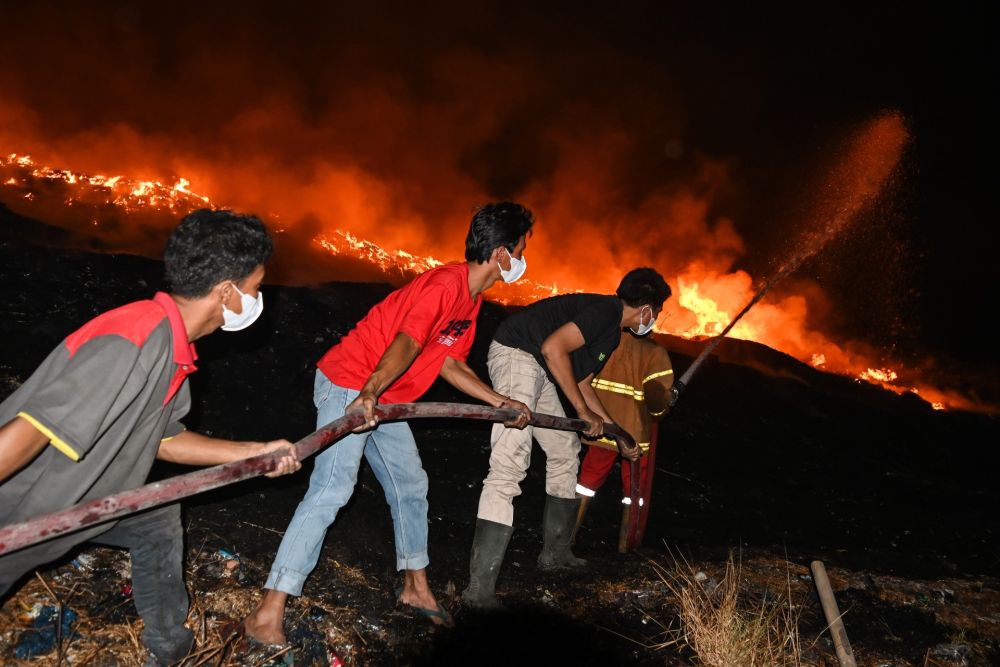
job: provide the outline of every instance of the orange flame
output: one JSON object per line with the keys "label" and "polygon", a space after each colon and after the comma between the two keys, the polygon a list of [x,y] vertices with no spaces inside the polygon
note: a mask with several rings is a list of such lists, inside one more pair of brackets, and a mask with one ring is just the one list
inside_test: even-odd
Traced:
{"label": "orange flame", "polygon": [[898,374],[894,371],[890,369],[877,369],[869,368],[864,371],[857,376],[863,380],[878,384],[892,383],[897,380]]}
{"label": "orange flame", "polygon": [[[900,387],[897,372],[874,363],[875,353],[855,346],[841,347],[809,324],[809,303],[822,296],[816,289],[814,294],[773,294],[753,308],[729,334],[733,337],[760,342],[823,370],[852,376],[899,393],[911,391],[935,406],[963,405],[962,398],[927,387]],[[714,228],[703,231],[712,241],[708,248],[667,280],[677,288],[656,326],[657,331],[691,338],[716,335],[755,293],[754,280],[747,272],[729,270],[734,256],[743,248],[729,221],[720,221]],[[176,177],[172,183],[155,180],[137,180],[122,176],[89,175],[40,165],[26,155],[11,154],[0,158],[0,177],[8,176],[2,183],[30,204],[52,183],[65,189],[65,206],[111,206],[126,213],[161,211],[173,222],[179,214],[214,203],[209,197],[191,190],[188,178]],[[842,163],[833,170],[816,208],[816,219],[824,223],[809,235],[782,269],[788,273],[848,226],[861,208],[877,196],[894,167],[908,135],[900,117],[890,114],[872,123],[849,145]],[[648,244],[632,242],[597,272],[588,264],[537,262],[548,282],[521,281],[492,288],[490,298],[504,304],[527,304],[545,296],[572,291],[609,292],[627,268],[650,263]],[[394,250],[332,225],[321,224],[309,237],[310,245],[333,255],[343,255],[370,263],[397,283],[444,262],[430,253],[413,253],[400,247],[407,239],[397,238]],[[602,220],[582,219],[572,235],[560,234],[558,219],[578,219],[572,209],[539,193],[541,217],[553,230],[532,240],[527,254],[545,259],[573,255],[578,248],[592,249],[591,230],[602,228]],[[698,198],[679,196],[669,201],[648,202],[650,210],[665,211],[685,229],[704,218],[706,204]],[[355,215],[366,216],[360,181],[334,174],[335,187],[325,197],[340,198],[350,227]],[[270,219],[299,220],[301,207],[289,216],[271,213]],[[642,222],[643,229],[670,229],[666,220],[659,227]],[[99,227],[98,214],[88,222]]]}
{"label": "orange flame", "polygon": [[[120,175],[108,177],[101,175],[85,175],[50,167],[37,165],[30,156],[11,154],[4,158],[0,158],[0,167],[21,167],[32,177],[49,181],[61,182],[70,185],[82,184],[91,186],[96,191],[105,193],[108,203],[119,207],[127,212],[145,208],[166,209],[170,211],[188,210],[194,205],[209,205],[209,197],[194,193],[187,189],[191,182],[181,177],[173,186],[156,181],[133,180]],[[27,179],[12,176],[3,183],[14,186],[27,184]],[[65,203],[72,206],[77,200],[69,197]]]}

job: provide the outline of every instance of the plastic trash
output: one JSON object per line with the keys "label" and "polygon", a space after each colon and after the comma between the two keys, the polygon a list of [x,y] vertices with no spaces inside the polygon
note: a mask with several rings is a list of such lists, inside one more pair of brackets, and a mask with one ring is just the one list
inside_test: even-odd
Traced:
{"label": "plastic trash", "polygon": [[81,553],[71,561],[71,564],[75,569],[83,571],[88,571],[93,569],[96,563],[96,558],[94,555],[86,553]]}
{"label": "plastic trash", "polygon": [[[48,653],[56,648],[60,634],[57,630],[57,620],[59,616],[59,608],[46,605],[42,606],[36,605],[38,611],[32,622],[32,627],[21,633],[14,651],[15,657],[21,660]],[[61,636],[64,643],[77,636],[72,627],[78,618],[76,612],[69,608],[63,608],[61,620]]]}
{"label": "plastic trash", "polygon": [[224,548],[220,548],[215,552],[216,562],[208,564],[203,571],[206,575],[221,578],[227,578],[234,577],[241,583],[245,577],[240,557],[236,553]]}
{"label": "plastic trash", "polygon": [[957,667],[967,667],[970,663],[970,659],[972,656],[972,651],[969,646],[962,644],[939,644],[930,651],[929,656],[939,664],[953,665]]}

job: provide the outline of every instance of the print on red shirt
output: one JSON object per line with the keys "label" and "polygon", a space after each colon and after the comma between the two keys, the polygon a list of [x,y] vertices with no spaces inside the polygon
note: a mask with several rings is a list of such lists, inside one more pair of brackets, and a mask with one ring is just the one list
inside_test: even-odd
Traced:
{"label": "print on red shirt", "polygon": [[439,336],[436,342],[450,347],[454,345],[461,336],[468,330],[471,325],[471,320],[453,320],[449,322],[447,326],[439,332]]}

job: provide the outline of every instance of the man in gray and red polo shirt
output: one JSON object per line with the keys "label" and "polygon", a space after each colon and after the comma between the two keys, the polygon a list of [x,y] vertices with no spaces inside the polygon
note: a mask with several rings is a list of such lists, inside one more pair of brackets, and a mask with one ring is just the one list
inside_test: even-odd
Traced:
{"label": "man in gray and red polo shirt", "polygon": [[[194,465],[221,464],[279,449],[288,451],[275,475],[299,469],[289,442],[234,442],[206,437],[186,430],[181,422],[191,405],[187,376],[196,370],[194,341],[218,329],[238,330],[250,325],[263,308],[259,289],[273,245],[260,219],[224,211],[200,210],[186,217],[169,238],[165,256],[166,274],[172,293],[157,293],[152,299],[131,303],[98,316],[67,337],[0,407],[0,526],[143,485],[155,458]],[[132,558],[133,600],[144,622],[143,641],[151,653],[150,664],[168,664],[184,657],[192,645],[193,633],[183,625],[189,610],[182,569],[183,547],[179,505],[172,504],[68,534],[0,557],[0,596],[5,593],[25,574],[60,557],[76,545],[89,541],[129,548]]]}

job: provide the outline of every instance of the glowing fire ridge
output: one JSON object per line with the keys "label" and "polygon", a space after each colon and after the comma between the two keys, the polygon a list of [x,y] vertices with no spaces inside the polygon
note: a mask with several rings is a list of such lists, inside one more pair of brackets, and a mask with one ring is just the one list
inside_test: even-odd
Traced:
{"label": "glowing fire ridge", "polygon": [[442,262],[432,257],[419,257],[402,250],[391,252],[386,250],[372,242],[361,239],[348,232],[335,230],[333,236],[319,235],[312,241],[334,255],[347,254],[370,262],[376,265],[385,272],[398,272],[402,275],[421,273],[425,271],[442,265]]}
{"label": "glowing fire ridge", "polygon": [[[68,206],[85,202],[116,206],[127,212],[157,210],[180,214],[199,207],[213,205],[209,197],[189,190],[190,181],[179,177],[173,185],[151,180],[145,181],[119,176],[87,175],[36,164],[28,155],[10,154],[0,158],[0,168],[11,175],[0,184],[20,189],[22,198],[33,202],[40,192],[36,192],[39,182],[74,186],[64,203]],[[344,255],[375,265],[386,275],[406,279],[443,264],[441,260],[428,256],[418,256],[402,250],[388,250],[371,241],[360,238],[349,232],[336,230],[315,236],[312,243],[333,255]],[[734,314],[722,309],[716,300],[705,294],[699,281],[677,277],[677,303],[695,318],[689,326],[664,327],[662,319],[655,331],[691,338],[716,336],[729,322]],[[512,285],[498,285],[491,290],[490,299],[505,305],[524,305],[555,294],[578,291],[523,279]],[[856,375],[856,379],[878,385],[900,394],[908,392],[921,395],[916,388],[897,385],[898,374],[891,369],[869,368]],[[738,323],[729,335],[734,338],[757,341],[772,347],[764,330],[755,325],[749,316]],[[829,367],[824,352],[813,352],[807,363],[826,371],[850,375],[851,371]],[[936,409],[944,409],[945,403],[922,397]]]}
{"label": "glowing fire ridge", "polygon": [[[321,247],[333,255],[346,255],[369,262],[377,266],[383,273],[409,279],[426,271],[444,264],[441,260],[429,256],[425,257],[417,256],[402,250],[389,251],[373,242],[359,238],[349,232],[335,230],[332,235],[322,234],[313,239],[313,243]],[[561,293],[557,286],[544,284],[522,279],[516,286],[501,285],[491,291],[489,299],[506,305],[524,305],[543,298]]]}
{"label": "glowing fire ridge", "polygon": [[[209,197],[189,190],[190,180],[181,177],[171,186],[158,181],[142,181],[119,176],[88,175],[39,165],[29,156],[12,153],[0,159],[0,168],[13,168],[14,174],[3,181],[3,185],[14,186],[26,191],[20,196],[29,201],[34,201],[38,195],[31,187],[41,181],[73,186],[77,194],[66,198],[64,203],[70,207],[85,202],[116,206],[127,212],[152,209],[180,214],[199,207],[213,205]],[[330,234],[319,234],[312,242],[333,255],[346,255],[375,265],[387,276],[408,279],[437,266],[441,266],[443,262],[433,257],[421,257],[400,249],[390,251],[369,240],[362,239],[349,232],[335,230]],[[492,291],[491,300],[507,305],[523,305],[551,295],[580,290],[561,290],[556,286],[523,279],[515,286],[502,285]],[[277,220],[279,216],[273,214],[268,216]]]}
{"label": "glowing fire ridge", "polygon": [[[69,185],[89,186],[98,190],[106,191],[109,203],[130,211],[149,207],[174,211],[179,209],[188,210],[194,206],[202,206],[210,203],[208,197],[194,193],[188,189],[190,181],[180,177],[174,185],[167,185],[158,181],[146,181],[130,179],[123,176],[86,175],[38,165],[28,156],[13,154],[0,158],[0,167],[19,167],[30,177],[44,181],[59,182]],[[28,178],[11,176],[3,183],[7,185],[28,185]],[[31,191],[23,196],[32,201],[36,195]],[[65,203],[71,207],[77,200],[71,197]]]}

